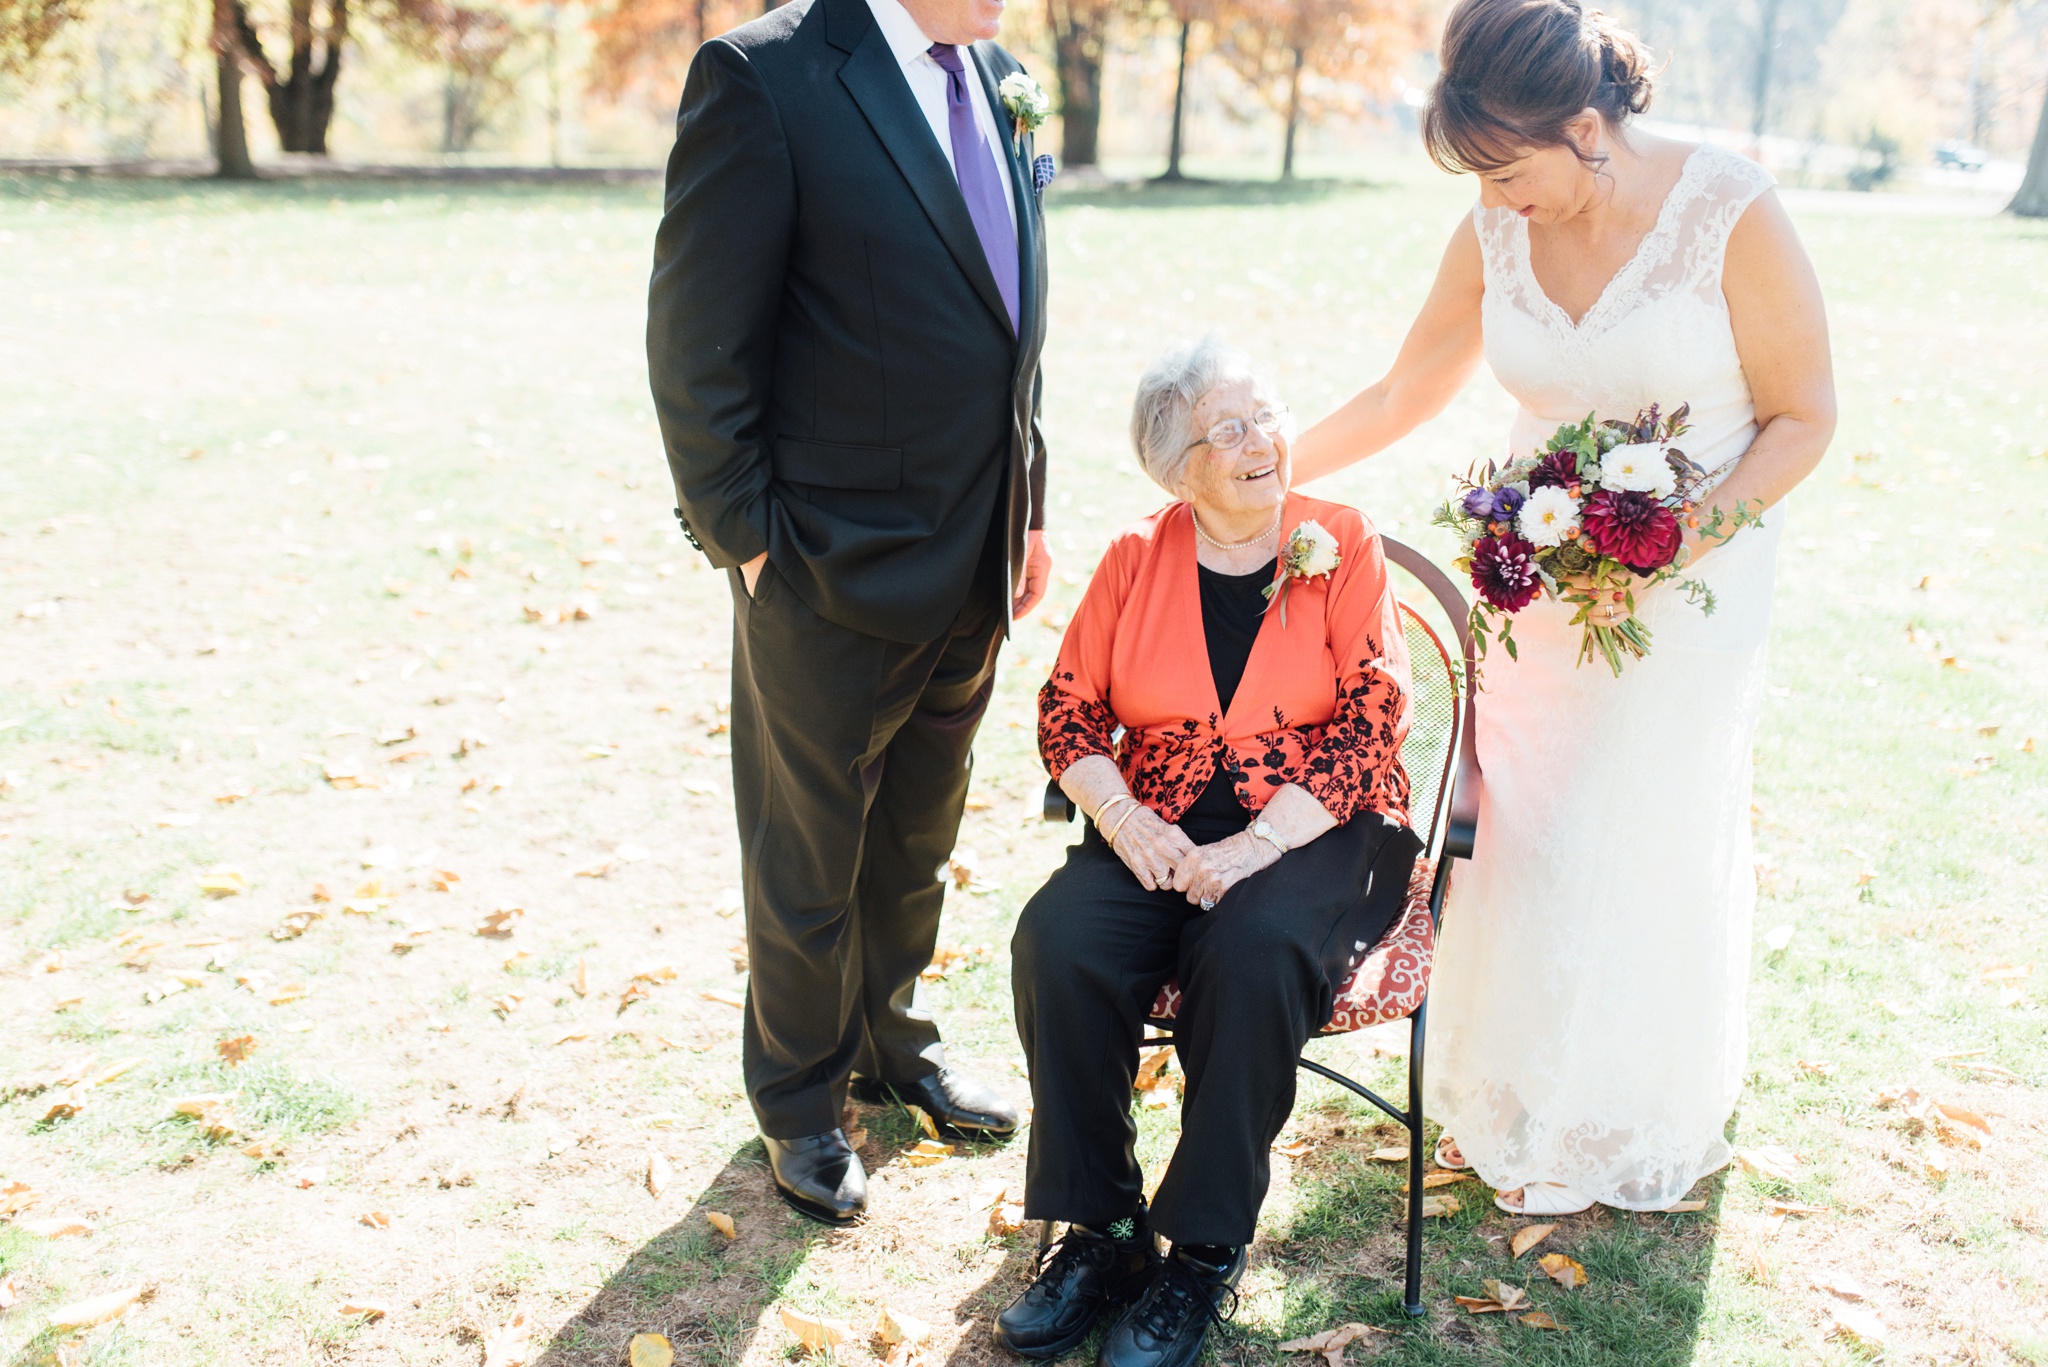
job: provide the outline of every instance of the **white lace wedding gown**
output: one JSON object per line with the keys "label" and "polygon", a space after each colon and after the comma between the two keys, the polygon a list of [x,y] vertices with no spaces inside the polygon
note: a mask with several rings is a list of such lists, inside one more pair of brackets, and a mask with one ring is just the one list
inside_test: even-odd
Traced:
{"label": "white lace wedding gown", "polygon": [[[1485,785],[1476,853],[1455,877],[1432,981],[1427,1106],[1485,1180],[1501,1189],[1557,1181],[1612,1207],[1667,1207],[1731,1156],[1724,1134],[1746,1067],[1745,1001],[1755,889],[1750,825],[1751,741],[1760,703],[1781,507],[1698,564],[1719,602],[1708,617],[1668,586],[1638,597],[1638,615],[1654,634],[1652,653],[1614,678],[1603,661],[1577,666],[1578,635],[1564,606],[1539,600],[1516,617],[1519,663],[1495,646],[1486,662],[1475,737]],[[1676,444],[1710,471],[1736,459],[1757,432],[1749,387],[1738,360],[1721,285],[1725,241],[1744,209],[1773,182],[1758,165],[1720,148],[1694,150],[1642,246],[1577,325],[1541,291],[1530,265],[1527,223],[1510,211],[1473,211],[1484,260],[1483,334],[1490,368],[1520,405],[1510,439],[1516,455],[1529,452],[1561,424],[1689,402],[1691,430]]]}

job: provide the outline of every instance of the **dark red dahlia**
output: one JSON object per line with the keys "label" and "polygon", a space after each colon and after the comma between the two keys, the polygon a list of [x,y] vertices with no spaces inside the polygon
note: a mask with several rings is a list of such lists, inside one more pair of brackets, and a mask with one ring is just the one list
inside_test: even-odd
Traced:
{"label": "dark red dahlia", "polygon": [[1676,516],[1660,502],[1646,493],[1601,490],[1586,500],[1579,515],[1585,537],[1595,551],[1614,558],[1638,574],[1648,574],[1667,567],[1678,552],[1683,535]]}
{"label": "dark red dahlia", "polygon": [[1530,542],[1514,536],[1479,538],[1473,547],[1471,577],[1474,586],[1484,600],[1495,609],[1511,613],[1519,611],[1535,597],[1541,586],[1534,555],[1535,548]]}
{"label": "dark red dahlia", "polygon": [[1569,451],[1552,453],[1544,457],[1528,477],[1528,483],[1531,491],[1547,487],[1568,488],[1580,483],[1576,454]]}

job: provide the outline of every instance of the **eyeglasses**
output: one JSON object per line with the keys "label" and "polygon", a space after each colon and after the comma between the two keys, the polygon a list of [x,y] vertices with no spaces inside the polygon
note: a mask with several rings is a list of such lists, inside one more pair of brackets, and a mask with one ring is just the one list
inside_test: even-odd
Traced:
{"label": "eyeglasses", "polygon": [[1253,426],[1270,435],[1281,430],[1289,411],[1284,404],[1268,404],[1259,408],[1249,419],[1238,417],[1220,420],[1211,427],[1203,439],[1192,444],[1186,449],[1191,450],[1196,446],[1207,444],[1217,451],[1233,450],[1243,443]]}

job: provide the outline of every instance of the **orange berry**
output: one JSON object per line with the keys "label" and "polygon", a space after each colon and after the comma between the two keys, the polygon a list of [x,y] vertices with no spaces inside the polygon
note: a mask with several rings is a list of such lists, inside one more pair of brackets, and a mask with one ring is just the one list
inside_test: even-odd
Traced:
{"label": "orange berry", "polygon": [[1617,590],[1612,593],[1612,600],[1617,603],[1621,603],[1625,601],[1626,595],[1624,591]]}
{"label": "orange berry", "polygon": [[1568,492],[1569,496],[1575,499],[1582,497],[1582,485],[1574,484],[1569,487]]}
{"label": "orange berry", "polygon": [[1689,528],[1696,529],[1701,525],[1698,517],[1695,516],[1686,518],[1686,523]]}
{"label": "orange berry", "polygon": [[1573,526],[1566,529],[1564,533],[1565,540],[1576,540],[1580,534],[1580,528]]}

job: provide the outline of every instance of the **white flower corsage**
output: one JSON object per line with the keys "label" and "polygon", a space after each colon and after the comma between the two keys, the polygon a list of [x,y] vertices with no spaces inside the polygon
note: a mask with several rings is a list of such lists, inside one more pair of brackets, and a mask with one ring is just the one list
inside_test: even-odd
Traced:
{"label": "white flower corsage", "polygon": [[1278,556],[1278,576],[1263,590],[1270,607],[1279,606],[1282,628],[1286,626],[1285,601],[1287,589],[1293,580],[1327,577],[1339,566],[1341,559],[1338,543],[1333,534],[1312,519],[1298,524],[1289,535]]}
{"label": "white flower corsage", "polygon": [[1006,76],[998,85],[998,94],[1013,123],[1013,137],[1020,150],[1024,135],[1035,130],[1043,124],[1051,109],[1050,98],[1034,78],[1021,71]]}

